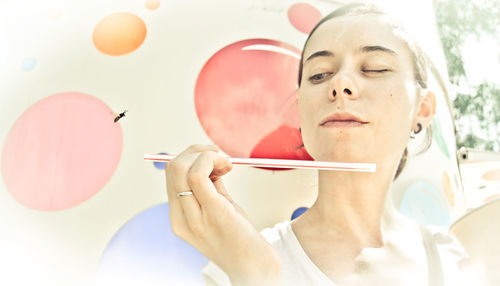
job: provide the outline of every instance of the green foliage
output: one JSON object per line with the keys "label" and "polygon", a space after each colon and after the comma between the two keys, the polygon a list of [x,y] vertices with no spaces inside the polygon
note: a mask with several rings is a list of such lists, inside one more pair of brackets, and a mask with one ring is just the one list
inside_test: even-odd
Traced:
{"label": "green foliage", "polygon": [[[489,82],[483,82],[471,89],[475,94],[458,93],[453,103],[455,108],[457,128],[461,127],[457,135],[457,145],[459,148],[463,146],[487,150],[500,151],[500,85]],[[474,118],[477,118],[477,124],[474,124]],[[479,130],[476,129],[479,125]]]}
{"label": "green foliage", "polygon": [[[446,59],[450,81],[458,91],[453,102],[457,134],[457,147],[467,147],[486,150],[500,151],[500,82],[493,83],[485,81],[476,86],[468,83],[467,76],[462,55],[463,41],[473,34],[478,40],[485,34],[494,38],[500,43],[500,0],[485,1],[480,4],[471,0],[435,0],[435,8],[438,28]],[[500,58],[492,54],[492,64],[500,64]]]}

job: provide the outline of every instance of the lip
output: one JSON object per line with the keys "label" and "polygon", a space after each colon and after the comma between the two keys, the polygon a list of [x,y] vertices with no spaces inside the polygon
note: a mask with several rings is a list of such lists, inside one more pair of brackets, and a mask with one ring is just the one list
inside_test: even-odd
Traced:
{"label": "lip", "polygon": [[342,112],[340,113],[335,113],[328,116],[321,121],[319,125],[321,126],[330,127],[354,127],[361,126],[368,123],[368,122],[363,120],[356,116],[350,113],[346,112]]}

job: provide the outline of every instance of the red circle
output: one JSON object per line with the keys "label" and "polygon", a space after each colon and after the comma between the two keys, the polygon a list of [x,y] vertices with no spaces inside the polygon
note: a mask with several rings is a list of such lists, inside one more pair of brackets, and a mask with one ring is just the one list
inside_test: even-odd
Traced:
{"label": "red circle", "polygon": [[293,27],[302,33],[309,34],[316,24],[321,20],[322,16],[320,12],[316,8],[309,4],[305,3],[296,3],[291,6],[288,10],[288,18]]}
{"label": "red circle", "polygon": [[112,176],[118,164],[122,149],[122,131],[119,123],[113,123],[114,116],[110,108],[97,98],[82,93],[68,92],[50,96],[41,100],[30,107],[18,118],[9,132],[2,150],[2,176],[8,190],[16,200],[27,207],[39,210],[52,211],[68,208],[76,205],[88,199],[102,188]]}
{"label": "red circle", "polygon": [[[250,157],[255,158],[289,159],[292,160],[307,160],[311,161],[314,160],[307,152],[304,148],[301,135],[298,129],[285,125],[278,126],[278,128],[262,138],[257,144],[252,151]],[[265,169],[280,170],[289,170],[284,168],[267,168]]]}
{"label": "red circle", "polygon": [[[300,51],[292,46],[278,41],[266,39],[249,39],[230,44],[217,52],[205,64],[198,77],[195,89],[195,106],[198,117],[203,128],[209,137],[227,154],[234,157],[249,157],[256,146],[260,144],[262,139],[276,131],[274,139],[282,141],[284,146],[292,144],[294,148],[300,147],[301,141],[297,144],[296,135],[292,132],[281,132],[281,127],[286,126],[295,129],[298,133],[299,123],[296,102],[297,79]],[[271,152],[267,153],[268,157],[282,158],[287,150],[274,148]],[[260,145],[258,153],[262,153],[262,145]]]}

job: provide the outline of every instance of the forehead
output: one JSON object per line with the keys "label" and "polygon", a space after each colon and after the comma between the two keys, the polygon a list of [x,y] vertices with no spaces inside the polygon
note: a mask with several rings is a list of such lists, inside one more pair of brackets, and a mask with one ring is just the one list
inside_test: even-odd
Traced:
{"label": "forehead", "polygon": [[360,47],[367,46],[383,46],[395,51],[400,55],[409,56],[409,50],[402,38],[396,27],[386,16],[373,14],[364,14],[366,15],[347,16],[343,16],[331,19],[325,22],[317,28],[310,38],[304,51],[304,60],[313,53],[322,50],[332,50],[335,54],[353,50],[359,50]]}

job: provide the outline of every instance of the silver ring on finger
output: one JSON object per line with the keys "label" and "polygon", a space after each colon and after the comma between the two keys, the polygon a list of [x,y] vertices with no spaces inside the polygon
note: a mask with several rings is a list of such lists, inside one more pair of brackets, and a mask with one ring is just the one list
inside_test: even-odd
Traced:
{"label": "silver ring on finger", "polygon": [[179,197],[193,195],[193,192],[191,191],[183,191],[185,192],[181,192],[177,193],[178,198]]}

